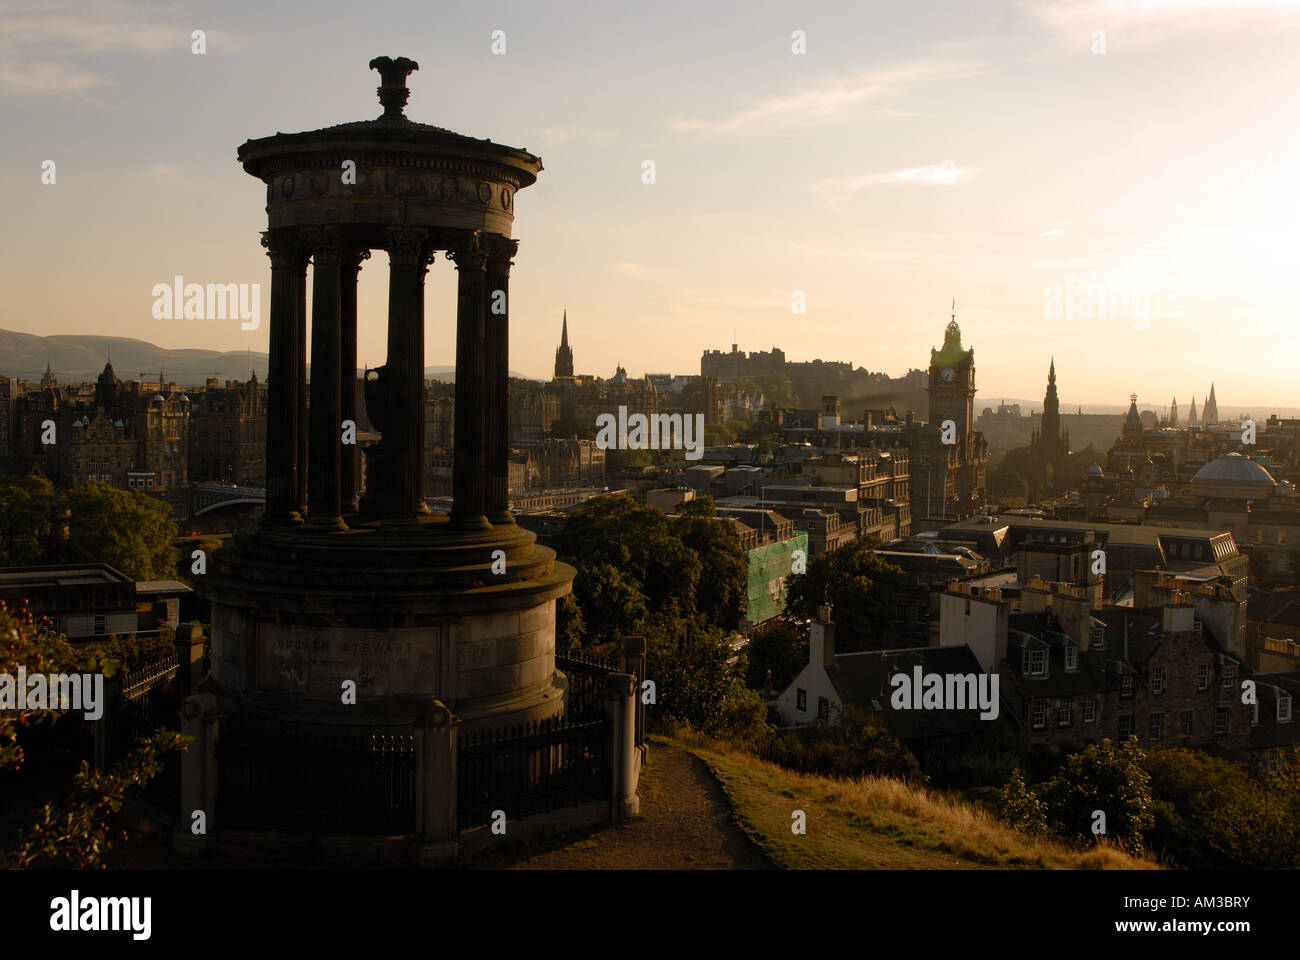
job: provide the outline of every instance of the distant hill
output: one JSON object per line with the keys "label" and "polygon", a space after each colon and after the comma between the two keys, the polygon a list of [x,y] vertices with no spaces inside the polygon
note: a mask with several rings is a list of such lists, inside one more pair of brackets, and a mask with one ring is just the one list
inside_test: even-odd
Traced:
{"label": "distant hill", "polygon": [[[170,350],[133,338],[87,335],[54,335],[45,337],[0,329],[0,375],[36,381],[43,375],[48,361],[61,384],[94,381],[110,356],[118,377],[128,380],[140,377],[156,378],[161,368],[168,380],[181,384],[200,384],[209,378],[245,380],[251,368],[262,381],[267,377],[268,355],[263,352],[188,349]],[[429,366],[424,369],[427,376],[454,381],[453,366]],[[527,375],[510,370],[510,376],[528,379]]]}

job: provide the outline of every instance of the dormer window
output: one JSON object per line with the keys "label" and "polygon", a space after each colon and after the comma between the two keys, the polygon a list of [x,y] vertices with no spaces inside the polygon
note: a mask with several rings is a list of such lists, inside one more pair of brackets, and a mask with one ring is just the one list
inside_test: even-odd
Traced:
{"label": "dormer window", "polygon": [[1100,650],[1104,650],[1106,646],[1105,629],[1103,626],[1094,626],[1091,630],[1091,644],[1094,649]]}
{"label": "dormer window", "polygon": [[1023,655],[1022,662],[1022,672],[1028,676],[1041,676],[1046,674],[1046,650],[1026,650]]}
{"label": "dormer window", "polygon": [[1133,693],[1133,677],[1130,675],[1125,675],[1120,678],[1120,693],[1121,697],[1132,697]]}
{"label": "dormer window", "polygon": [[1076,671],[1078,667],[1078,645],[1071,643],[1065,645],[1064,654],[1064,669],[1068,672]]}
{"label": "dormer window", "polygon": [[1277,700],[1277,718],[1278,722],[1290,722],[1292,714],[1292,698],[1290,694],[1284,693],[1280,693]]}
{"label": "dormer window", "polygon": [[1237,668],[1235,664],[1228,663],[1224,665],[1222,676],[1223,676],[1223,688],[1232,688],[1235,684],[1237,673]]}

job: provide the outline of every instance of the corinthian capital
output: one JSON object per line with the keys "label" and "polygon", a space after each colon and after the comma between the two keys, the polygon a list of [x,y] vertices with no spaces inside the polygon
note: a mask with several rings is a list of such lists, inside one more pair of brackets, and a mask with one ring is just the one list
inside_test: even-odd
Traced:
{"label": "corinthian capital", "polygon": [[458,270],[485,270],[488,258],[488,253],[483,244],[478,231],[474,231],[448,249],[446,255],[448,259],[455,263]]}
{"label": "corinthian capital", "polygon": [[518,241],[496,234],[488,234],[480,237],[480,245],[487,255],[487,269],[495,273],[509,273],[510,268],[513,264],[512,259],[518,248]]}
{"label": "corinthian capital", "polygon": [[352,248],[345,243],[341,231],[336,227],[311,227],[302,229],[302,237],[311,250],[313,261],[316,265],[341,265],[352,253]]}
{"label": "corinthian capital", "polygon": [[431,260],[431,252],[429,246],[429,231],[424,228],[404,228],[391,228],[386,231],[386,241],[385,248],[388,252],[391,265],[412,265],[423,266]]}
{"label": "corinthian capital", "polygon": [[273,268],[305,268],[307,260],[310,255],[310,250],[296,228],[277,228],[261,232],[261,245],[266,248]]}

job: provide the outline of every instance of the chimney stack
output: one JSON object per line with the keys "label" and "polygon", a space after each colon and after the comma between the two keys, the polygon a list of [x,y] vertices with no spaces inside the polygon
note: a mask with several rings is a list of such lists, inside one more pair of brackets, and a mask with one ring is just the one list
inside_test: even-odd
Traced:
{"label": "chimney stack", "polygon": [[829,606],[818,607],[817,617],[811,625],[809,643],[809,665],[819,664],[825,667],[833,666],[835,661],[834,627]]}

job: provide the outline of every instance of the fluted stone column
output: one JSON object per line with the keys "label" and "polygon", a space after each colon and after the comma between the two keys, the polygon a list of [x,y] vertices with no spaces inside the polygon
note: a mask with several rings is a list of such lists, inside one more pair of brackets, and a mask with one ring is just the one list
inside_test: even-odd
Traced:
{"label": "fluted stone column", "polygon": [[509,271],[519,242],[500,236],[484,237],[483,245],[488,254],[486,270],[486,284],[484,418],[484,458],[486,483],[486,516],[491,524],[511,524],[515,522],[508,508],[509,464],[509,311]]}
{"label": "fluted stone column", "polygon": [[301,334],[295,300],[305,274],[307,255],[296,232],[290,228],[263,231],[261,244],[267,248],[272,267],[266,445],[265,450],[266,478],[266,503],[262,520],[264,527],[283,526],[301,523],[298,489],[299,460],[298,413],[303,385],[298,376],[298,340]]}
{"label": "fluted stone column", "polygon": [[[340,384],[341,420],[356,422],[358,383],[356,375],[357,363],[357,280],[362,261],[370,258],[370,250],[355,250],[348,253],[343,262],[341,295]],[[341,510],[346,515],[359,511],[360,456],[358,443],[343,446],[341,453],[340,484]]]}
{"label": "fluted stone column", "polygon": [[458,291],[453,480],[453,504],[450,523],[454,529],[485,529],[491,527],[485,515],[486,499],[484,411],[486,289],[486,266],[488,257],[475,233],[446,255],[455,262],[458,273]]}
{"label": "fluted stone column", "polygon": [[[308,514],[308,429],[307,349],[306,260],[304,259],[301,270],[294,273],[292,281],[291,300],[294,312],[295,338],[295,357],[294,376],[298,385],[294,412],[297,443],[295,479],[297,510],[304,519]],[[305,250],[306,255],[310,256],[310,250]]]}
{"label": "fluted stone column", "polygon": [[310,384],[311,401],[310,416],[309,505],[308,526],[317,529],[336,530],[347,529],[341,518],[340,482],[341,440],[340,360],[342,284],[345,250],[335,228],[304,230],[304,235],[313,248],[312,373]]}
{"label": "fluted stone column", "polygon": [[385,424],[383,444],[387,451],[382,513],[384,525],[390,527],[415,526],[417,513],[428,512],[424,502],[424,341],[423,286],[430,256],[428,230],[421,228],[393,228],[388,231],[386,247],[390,262],[388,346],[385,374]]}

